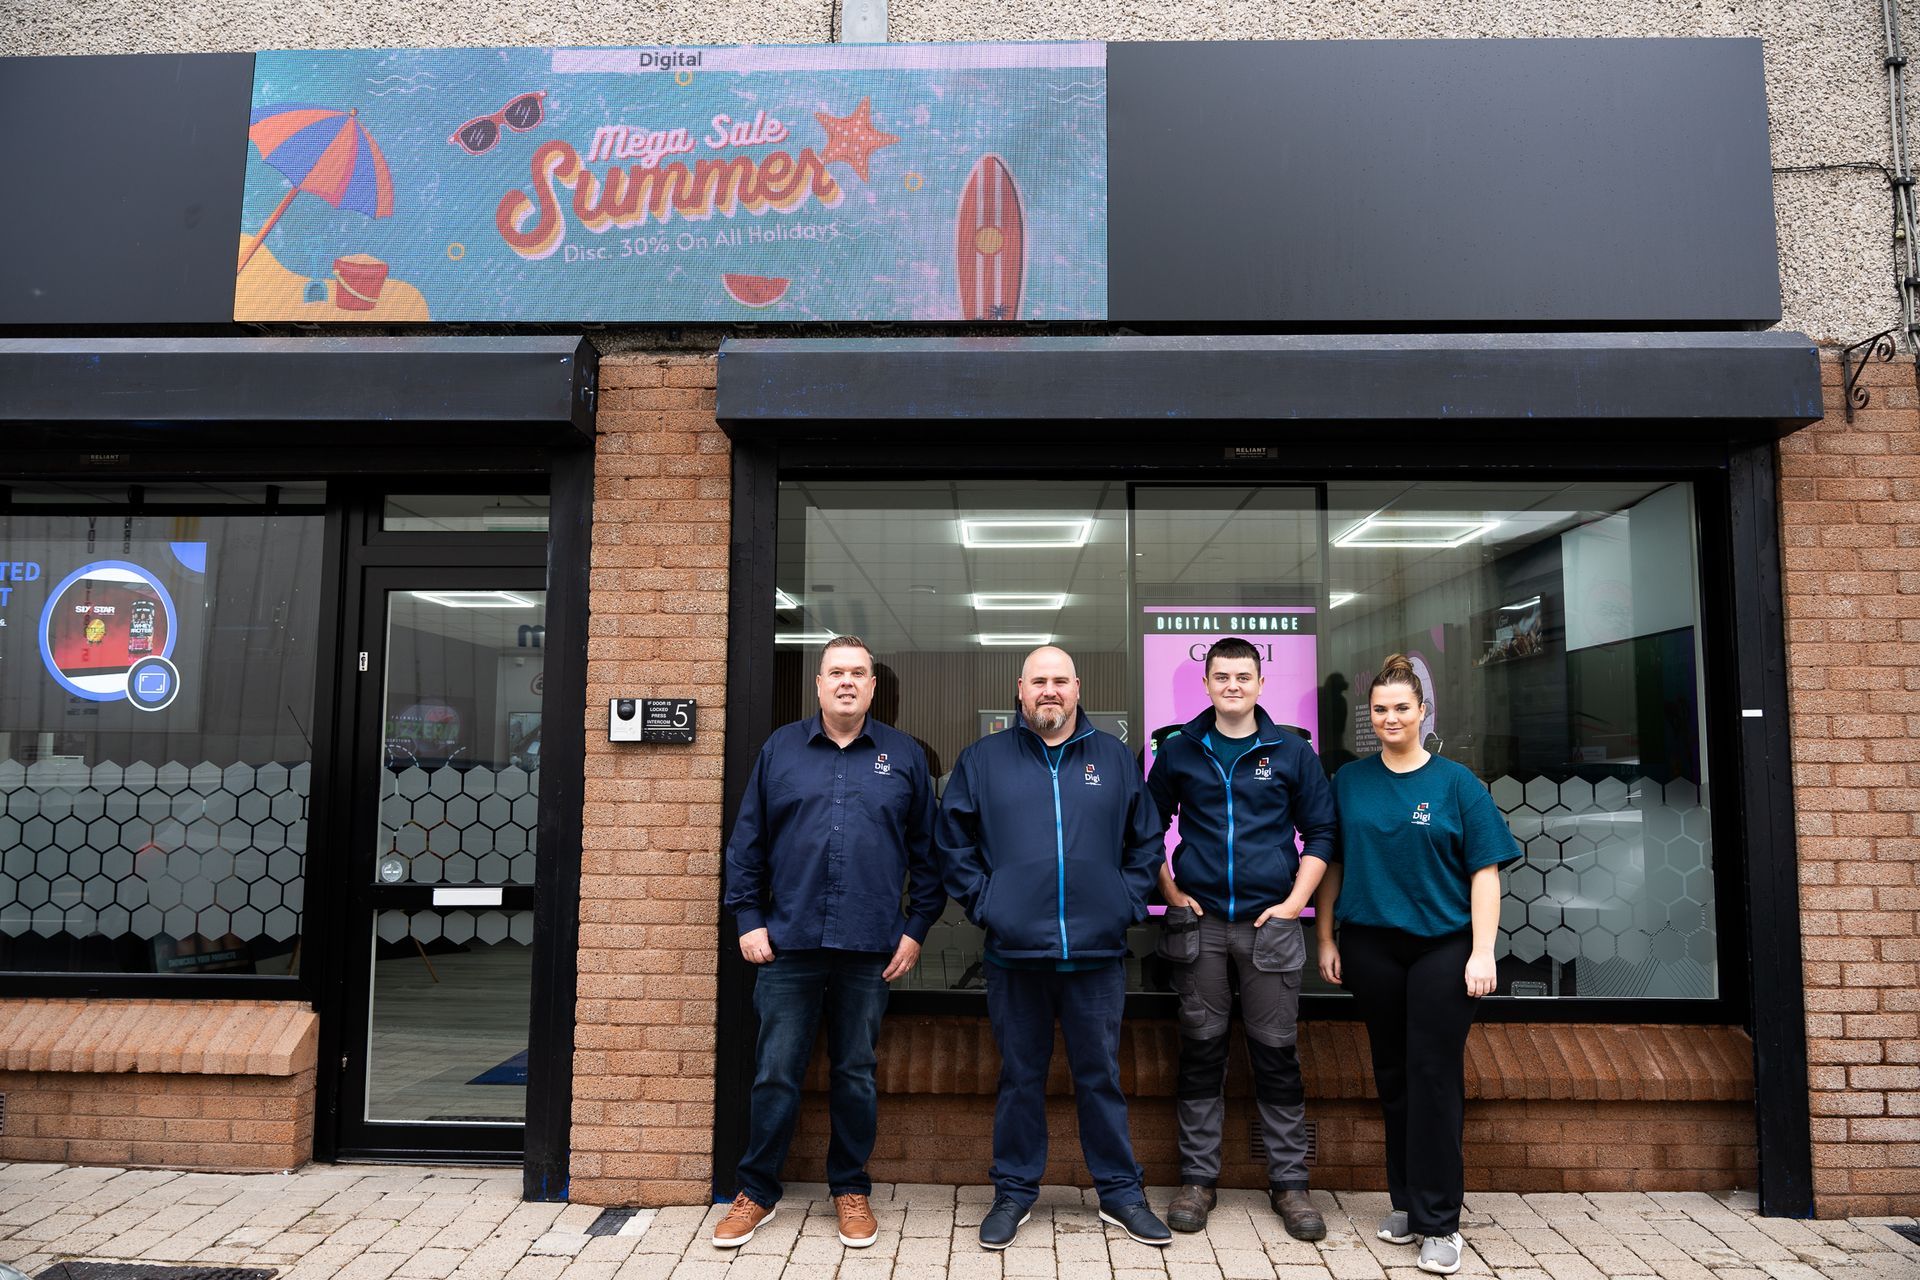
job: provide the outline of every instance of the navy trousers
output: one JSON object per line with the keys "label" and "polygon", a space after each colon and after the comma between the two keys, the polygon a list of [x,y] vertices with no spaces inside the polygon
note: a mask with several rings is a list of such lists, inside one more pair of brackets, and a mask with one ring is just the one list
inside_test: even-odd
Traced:
{"label": "navy trousers", "polygon": [[1002,1062],[995,1116],[991,1178],[998,1192],[1028,1207],[1036,1200],[1048,1153],[1046,1090],[1057,1020],[1063,1034],[1074,1086],[1083,1155],[1103,1206],[1123,1206],[1144,1200],[1142,1172],[1134,1158],[1117,1060],[1125,994],[1125,969],[1119,960],[1096,968],[1067,972],[1005,968],[992,962],[984,964],[989,1015]]}

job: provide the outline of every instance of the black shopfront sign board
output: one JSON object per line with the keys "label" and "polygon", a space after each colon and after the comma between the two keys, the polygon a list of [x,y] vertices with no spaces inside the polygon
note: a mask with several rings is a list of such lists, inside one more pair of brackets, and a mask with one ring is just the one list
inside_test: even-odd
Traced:
{"label": "black shopfront sign board", "polygon": [[1109,44],[1109,317],[1121,322],[1268,325],[1310,330],[1766,328],[1781,316],[1761,41],[1754,39],[1621,39]]}
{"label": "black shopfront sign board", "polygon": [[[1108,312],[1119,323],[1303,331],[1764,328],[1780,318],[1779,287],[1760,41],[1749,39],[1111,43],[1108,47]],[[254,59],[248,53],[0,59],[0,109],[34,126],[0,131],[0,171],[23,176],[25,197],[0,208],[0,235],[23,250],[0,258],[0,326],[230,325]]]}

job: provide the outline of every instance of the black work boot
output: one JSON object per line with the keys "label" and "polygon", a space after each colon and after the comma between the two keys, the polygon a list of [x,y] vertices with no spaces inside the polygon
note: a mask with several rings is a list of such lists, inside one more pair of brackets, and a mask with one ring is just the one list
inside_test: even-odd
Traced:
{"label": "black work boot", "polygon": [[1216,1204],[1215,1188],[1194,1184],[1184,1184],[1169,1205],[1166,1221],[1168,1226],[1176,1231],[1191,1233],[1204,1230],[1212,1207]]}
{"label": "black work boot", "polygon": [[1270,1203],[1274,1211],[1282,1220],[1290,1236],[1301,1241],[1319,1241],[1326,1236],[1326,1228],[1322,1215],[1313,1205],[1307,1190],[1283,1190],[1275,1188],[1270,1191]]}

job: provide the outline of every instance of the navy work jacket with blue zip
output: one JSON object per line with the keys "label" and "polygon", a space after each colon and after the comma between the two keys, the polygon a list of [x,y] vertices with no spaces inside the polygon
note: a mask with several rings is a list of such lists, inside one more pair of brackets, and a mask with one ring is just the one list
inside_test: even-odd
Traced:
{"label": "navy work jacket with blue zip", "polygon": [[1148,898],[1164,853],[1161,831],[1132,754],[1116,737],[1095,728],[1077,713],[1073,732],[1062,746],[1050,748],[1023,721],[971,744],[958,758],[942,799],[935,835],[946,886],[973,922],[987,931],[989,949],[1005,959],[1099,960],[1125,955],[1127,929],[1147,916]]}
{"label": "navy work jacket with blue zip", "polygon": [[[1181,840],[1173,855],[1173,874],[1180,891],[1199,900],[1203,910],[1229,920],[1250,919],[1291,895],[1302,856],[1330,860],[1336,833],[1336,812],[1331,790],[1317,756],[1303,739],[1277,727],[1265,710],[1256,706],[1256,741],[1228,770],[1214,753],[1215,713],[1212,706],[1163,741],[1147,781],[1159,811],[1162,831],[1178,816]],[[1296,828],[1304,840],[1304,849],[1296,845]]]}

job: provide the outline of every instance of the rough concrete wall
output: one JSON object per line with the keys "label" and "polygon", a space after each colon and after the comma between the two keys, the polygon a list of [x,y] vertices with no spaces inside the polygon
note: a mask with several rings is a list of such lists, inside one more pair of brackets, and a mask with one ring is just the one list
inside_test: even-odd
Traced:
{"label": "rough concrete wall", "polygon": [[1870,405],[1845,422],[1836,367],[1827,367],[1826,420],[1786,438],[1780,452],[1783,546],[1816,1200],[1820,1217],[1912,1213],[1920,1202],[1920,422],[1913,362],[1904,358],[1866,368]]}
{"label": "rough concrete wall", "polygon": [[[1703,3],[1687,0],[1406,0],[1389,5],[1266,3],[1244,0],[1144,3],[1134,0],[998,0],[995,4],[891,0],[890,35],[897,41],[1065,39],[1150,40],[1749,36],[1765,41],[1773,155],[1776,167],[1886,162],[1891,156],[1880,5],[1873,0],[1813,4],[1798,0]],[[764,0],[752,6],[719,6],[680,0],[584,7],[540,1],[510,6],[463,0],[381,7],[328,2],[293,7],[256,0],[166,5],[80,0],[59,6],[36,0],[0,0],[0,55],[235,50],[278,48],[775,43],[818,43],[830,38],[835,0]],[[1779,174],[1775,182],[1786,325],[1825,341],[1850,342],[1897,321],[1889,191],[1881,174],[1871,169]],[[1904,22],[1920,48],[1920,0],[1906,0]],[[1578,245],[1568,245],[1570,267],[1577,269]]]}

